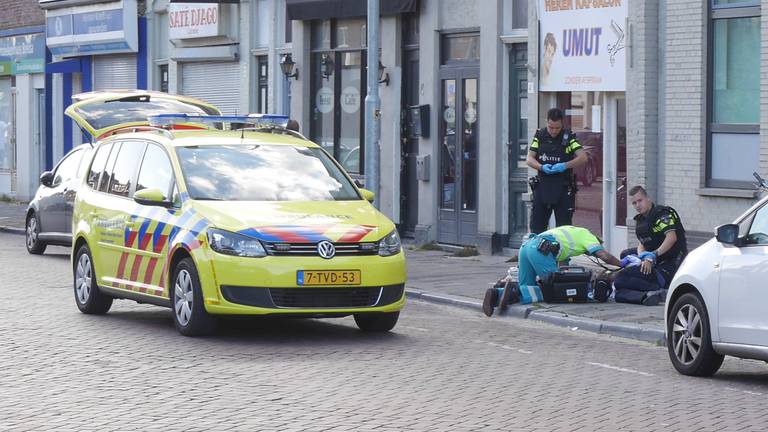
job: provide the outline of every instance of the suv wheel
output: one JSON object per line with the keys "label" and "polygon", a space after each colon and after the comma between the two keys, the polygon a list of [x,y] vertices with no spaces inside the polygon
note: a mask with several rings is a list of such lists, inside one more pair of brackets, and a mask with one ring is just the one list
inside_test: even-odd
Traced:
{"label": "suv wheel", "polygon": [[171,297],[175,327],[184,336],[200,336],[212,333],[216,326],[216,319],[205,310],[203,297],[198,275],[194,264],[191,258],[183,258],[174,269],[173,286]]}
{"label": "suv wheel", "polygon": [[707,311],[700,297],[692,292],[680,297],[673,306],[667,323],[667,344],[669,356],[674,367],[682,374],[693,376],[711,376],[719,369],[725,357],[715,352],[712,346],[711,339],[710,325]]}
{"label": "suv wheel", "polygon": [[77,306],[81,312],[88,314],[104,314],[108,312],[113,302],[113,298],[101,292],[98,287],[92,259],[88,245],[83,245],[78,249],[74,265],[74,293]]}
{"label": "suv wheel", "polygon": [[399,318],[399,312],[392,312],[390,313],[371,313],[355,314],[354,319],[358,327],[362,330],[368,332],[388,332],[394,328]]}
{"label": "suv wheel", "polygon": [[29,253],[38,255],[43,254],[46,249],[47,244],[39,239],[40,226],[35,213],[33,212],[28,217],[26,221],[25,233],[26,237],[26,247]]}

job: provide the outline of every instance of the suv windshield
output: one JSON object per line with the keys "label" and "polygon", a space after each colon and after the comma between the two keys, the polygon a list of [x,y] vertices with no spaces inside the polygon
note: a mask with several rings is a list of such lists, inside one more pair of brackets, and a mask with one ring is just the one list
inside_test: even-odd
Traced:
{"label": "suv windshield", "polygon": [[178,147],[177,152],[186,184],[191,198],[201,200],[252,201],[311,201],[356,200],[361,199],[352,184],[325,152],[318,148],[297,147],[286,145],[237,145],[233,146],[206,146]]}

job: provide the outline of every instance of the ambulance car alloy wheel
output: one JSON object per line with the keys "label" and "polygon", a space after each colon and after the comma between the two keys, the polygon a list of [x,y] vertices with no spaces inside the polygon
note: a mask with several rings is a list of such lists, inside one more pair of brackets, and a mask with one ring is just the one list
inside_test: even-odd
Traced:
{"label": "ambulance car alloy wheel", "polygon": [[675,303],[671,310],[667,323],[667,345],[670,358],[675,368],[684,375],[699,376],[711,376],[719,369],[725,357],[715,352],[712,346],[709,320],[707,311],[700,297],[693,293],[687,293],[680,297]]}
{"label": "ambulance car alloy wheel", "polygon": [[108,312],[113,302],[113,298],[101,292],[98,287],[91,254],[87,245],[83,245],[78,249],[74,265],[74,293],[77,306],[81,312],[88,314],[104,314]]}
{"label": "ambulance car alloy wheel", "polygon": [[216,329],[216,319],[205,310],[198,274],[191,258],[186,258],[181,260],[174,270],[173,289],[171,294],[174,322],[178,331],[185,336],[198,336],[210,334]]}
{"label": "ambulance car alloy wheel", "polygon": [[30,254],[43,254],[46,249],[47,244],[39,239],[39,233],[40,227],[35,213],[33,212],[28,217],[26,221],[26,248]]}
{"label": "ambulance car alloy wheel", "polygon": [[387,332],[394,328],[399,318],[399,312],[392,312],[388,313],[363,313],[354,315],[354,320],[360,329],[367,332]]}

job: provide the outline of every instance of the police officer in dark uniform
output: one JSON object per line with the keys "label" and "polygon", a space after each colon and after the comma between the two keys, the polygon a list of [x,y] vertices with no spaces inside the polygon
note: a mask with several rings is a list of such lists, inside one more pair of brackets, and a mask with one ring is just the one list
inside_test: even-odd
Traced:
{"label": "police officer in dark uniform", "polygon": [[643,186],[635,186],[629,192],[631,202],[638,214],[633,218],[636,222],[636,235],[640,243],[638,247],[625,250],[621,253],[622,259],[629,255],[635,255],[641,260],[639,267],[633,271],[626,269],[617,278],[614,283],[617,289],[616,302],[638,303],[649,305],[657,304],[664,300],[666,294],[663,290],[668,287],[674,275],[688,252],[685,231],[679,216],[673,208],[653,203]]}
{"label": "police officer in dark uniform", "polygon": [[553,108],[548,111],[547,118],[547,127],[540,129],[535,134],[529,149],[526,161],[528,166],[538,171],[537,176],[531,178],[531,186],[533,194],[530,228],[531,232],[537,234],[547,230],[549,218],[554,210],[556,226],[572,225],[572,217],[575,207],[576,186],[572,170],[587,163],[588,157],[572,131],[563,128],[563,111],[557,108]]}

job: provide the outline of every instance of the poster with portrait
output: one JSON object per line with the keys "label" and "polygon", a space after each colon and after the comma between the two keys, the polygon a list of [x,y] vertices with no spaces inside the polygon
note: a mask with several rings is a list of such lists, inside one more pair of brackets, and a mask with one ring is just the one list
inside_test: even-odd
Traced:
{"label": "poster with portrait", "polygon": [[626,91],[626,57],[628,0],[538,0],[538,9],[540,21],[539,53],[539,91]]}

